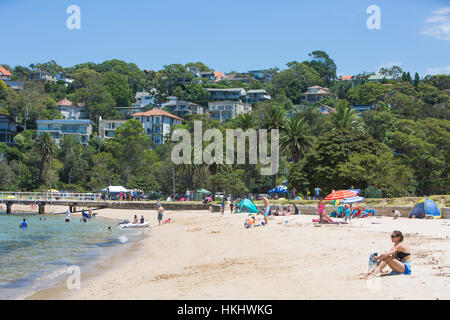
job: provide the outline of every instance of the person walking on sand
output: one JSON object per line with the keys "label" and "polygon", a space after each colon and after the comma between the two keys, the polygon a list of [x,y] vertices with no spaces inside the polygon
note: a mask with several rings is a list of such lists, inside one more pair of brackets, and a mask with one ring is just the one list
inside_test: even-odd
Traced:
{"label": "person walking on sand", "polygon": [[158,222],[160,226],[163,218],[164,210],[164,209],[162,205],[160,205],[158,209]]}
{"label": "person walking on sand", "polygon": [[234,204],[233,199],[231,199],[229,207],[230,207],[230,214],[234,214],[233,213]]}
{"label": "person walking on sand", "polygon": [[267,225],[268,221],[268,217],[270,214],[271,209],[270,206],[269,200],[265,197],[262,197],[262,200],[264,204],[264,212],[263,210],[264,216],[264,225]]}
{"label": "person walking on sand", "polygon": [[325,212],[325,202],[322,197],[318,203],[319,222],[322,223],[323,223],[323,219]]}
{"label": "person walking on sand", "polygon": [[225,200],[223,200],[221,204],[221,213],[223,216],[225,209]]}

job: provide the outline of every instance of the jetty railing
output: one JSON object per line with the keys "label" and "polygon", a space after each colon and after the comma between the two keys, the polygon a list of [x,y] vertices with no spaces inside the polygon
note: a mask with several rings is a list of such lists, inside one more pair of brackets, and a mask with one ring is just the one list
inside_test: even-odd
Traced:
{"label": "jetty railing", "polygon": [[35,203],[44,201],[52,203],[54,201],[105,201],[102,198],[102,194],[98,193],[70,193],[62,192],[58,193],[54,192],[0,192],[0,201],[5,202],[9,200],[17,202],[22,200],[28,202],[35,202]]}

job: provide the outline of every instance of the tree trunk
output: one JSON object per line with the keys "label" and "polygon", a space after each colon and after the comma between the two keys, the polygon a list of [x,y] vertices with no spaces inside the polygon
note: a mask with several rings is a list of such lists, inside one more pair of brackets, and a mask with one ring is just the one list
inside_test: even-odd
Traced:
{"label": "tree trunk", "polygon": [[43,154],[40,165],[39,172],[38,180],[39,184],[42,182],[42,178],[43,170],[45,164],[46,156],[44,155]]}

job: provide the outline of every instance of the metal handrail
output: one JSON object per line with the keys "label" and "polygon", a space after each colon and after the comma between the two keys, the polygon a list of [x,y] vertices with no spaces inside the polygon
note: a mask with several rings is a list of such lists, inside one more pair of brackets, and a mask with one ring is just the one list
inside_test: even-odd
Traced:
{"label": "metal handrail", "polygon": [[98,193],[70,193],[38,192],[0,192],[0,201],[15,200],[36,201],[49,201],[53,202],[55,200],[85,201],[105,201],[101,199],[102,194]]}

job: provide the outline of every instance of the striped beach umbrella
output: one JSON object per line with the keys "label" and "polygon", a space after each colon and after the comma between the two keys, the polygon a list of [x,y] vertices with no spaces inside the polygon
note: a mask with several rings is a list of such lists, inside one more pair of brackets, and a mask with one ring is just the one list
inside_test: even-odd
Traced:
{"label": "striped beach umbrella", "polygon": [[338,190],[340,191],[336,191],[328,195],[324,200],[331,200],[344,199],[357,196],[357,195],[355,192],[347,190]]}

